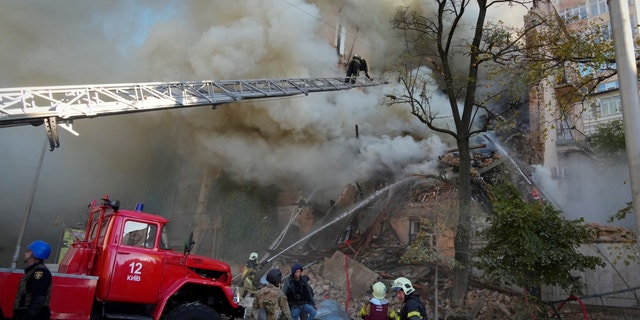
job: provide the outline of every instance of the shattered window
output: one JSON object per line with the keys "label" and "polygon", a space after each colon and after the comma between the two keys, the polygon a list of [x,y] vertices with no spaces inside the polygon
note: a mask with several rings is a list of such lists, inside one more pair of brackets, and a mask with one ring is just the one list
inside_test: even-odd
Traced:
{"label": "shattered window", "polygon": [[426,224],[426,220],[414,220],[410,221],[409,232],[409,243],[414,243],[417,241],[421,241],[425,242],[424,245],[431,246],[433,242],[433,235]]}
{"label": "shattered window", "polygon": [[410,224],[410,232],[409,236],[410,238],[410,242],[415,242],[415,241],[420,230],[420,221],[411,221]]}

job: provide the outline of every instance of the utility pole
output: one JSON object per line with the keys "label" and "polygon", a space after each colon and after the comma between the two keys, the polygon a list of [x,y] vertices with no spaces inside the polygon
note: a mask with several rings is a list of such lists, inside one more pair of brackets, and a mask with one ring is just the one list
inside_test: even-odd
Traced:
{"label": "utility pole", "polygon": [[39,179],[40,172],[42,168],[47,145],[48,145],[48,139],[45,139],[41,152],[38,165],[36,171],[29,196],[28,202],[23,219],[23,222],[19,234],[13,258],[12,257],[11,268],[17,268],[17,262],[19,258],[20,252],[22,249],[22,242],[31,211]]}
{"label": "utility pole", "polygon": [[635,220],[637,245],[640,246],[640,123],[640,99],[638,87],[638,79],[634,46],[631,27],[629,5],[627,0],[608,0],[610,19],[613,30],[613,36],[618,77],[620,87],[623,121],[625,132],[626,147],[629,166],[630,182]]}

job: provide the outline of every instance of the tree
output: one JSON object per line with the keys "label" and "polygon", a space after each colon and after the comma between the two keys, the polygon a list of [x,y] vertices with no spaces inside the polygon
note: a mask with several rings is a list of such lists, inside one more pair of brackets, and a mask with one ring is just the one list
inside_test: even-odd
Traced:
{"label": "tree", "polygon": [[625,143],[624,128],[622,120],[615,120],[600,125],[597,127],[597,131],[589,136],[588,139],[589,146],[592,147],[598,156],[603,161],[605,165],[615,161],[618,161],[626,156],[626,148]]}
{"label": "tree", "polygon": [[[459,191],[459,214],[454,243],[455,251],[455,286],[453,290],[453,303],[458,305],[462,304],[469,282],[471,255],[470,251],[471,219],[470,209],[471,199],[471,160],[469,139],[474,135],[488,129],[489,121],[478,124],[477,119],[481,116],[495,117],[496,108],[491,108],[491,103],[507,100],[508,86],[497,86],[491,89],[486,82],[480,81],[481,77],[488,74],[489,70],[480,68],[486,64],[497,64],[504,57],[513,54],[512,49],[517,48],[522,39],[513,39],[510,32],[498,24],[485,24],[488,9],[502,3],[525,4],[519,1],[485,0],[435,0],[434,17],[423,16],[418,9],[402,8],[393,16],[392,25],[404,36],[406,53],[402,61],[400,81],[405,92],[388,96],[390,105],[397,104],[408,105],[411,109],[410,113],[430,129],[450,136],[455,139],[460,154],[458,187]],[[433,104],[433,93],[428,90],[437,84],[445,96],[450,110],[453,127],[449,127],[442,115],[437,111],[439,106]],[[472,27],[466,26],[466,17],[472,3],[477,5],[476,17]],[[487,26],[491,32],[483,42]],[[472,31],[471,35],[464,35],[470,28]],[[426,67],[426,65],[433,69],[433,74]]]}
{"label": "tree", "polygon": [[[471,202],[470,139],[477,134],[500,126],[514,128],[512,117],[504,116],[513,112],[515,107],[527,99],[532,88],[542,83],[550,88],[559,88],[558,84],[565,84],[562,90],[556,89],[557,105],[545,106],[553,109],[551,122],[539,125],[540,133],[543,137],[547,129],[555,127],[558,120],[575,120],[574,103],[585,99],[599,84],[615,74],[615,68],[610,68],[614,58],[612,42],[607,40],[602,29],[594,25],[583,25],[581,29],[571,30],[559,16],[550,2],[538,1],[486,0],[435,0],[433,8],[400,8],[392,19],[392,25],[404,39],[405,53],[399,64],[401,92],[387,95],[389,105],[408,105],[411,114],[433,131],[453,137],[460,155],[458,183],[459,193],[459,214],[455,240],[455,285],[452,298],[455,304],[461,304],[467,289],[471,261],[470,242],[471,223],[469,206]],[[498,5],[525,6],[530,4],[532,8],[526,18],[524,27],[518,28],[487,20],[489,10],[503,10]],[[436,99],[434,90],[441,91],[445,97],[445,102]],[[448,104],[444,112],[441,104]]]}
{"label": "tree", "polygon": [[484,271],[484,277],[491,282],[528,288],[543,285],[557,285],[570,292],[578,294],[582,284],[577,277],[573,276],[571,272],[594,269],[598,266],[604,267],[604,263],[600,257],[583,255],[576,250],[579,245],[593,239],[597,233],[584,225],[584,219],[570,220],[563,219],[560,212],[548,204],[537,202],[526,202],[514,186],[507,184],[490,186],[494,208],[493,213],[489,216],[490,226],[482,232],[487,242],[486,246],[479,250],[477,266]]}

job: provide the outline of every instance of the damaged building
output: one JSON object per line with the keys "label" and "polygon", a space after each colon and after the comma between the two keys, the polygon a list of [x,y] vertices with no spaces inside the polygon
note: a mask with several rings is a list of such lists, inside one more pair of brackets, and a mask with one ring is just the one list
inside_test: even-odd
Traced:
{"label": "damaged building", "polygon": [[[412,176],[398,182],[390,181],[359,182],[347,185],[336,199],[324,204],[315,203],[313,196],[303,197],[296,193],[282,194],[278,197],[282,204],[279,210],[279,221],[285,234],[280,244],[271,246],[265,257],[273,266],[288,270],[293,263],[300,262],[305,264],[318,298],[337,301],[346,308],[350,317],[354,317],[370,293],[370,285],[376,281],[383,281],[389,286],[392,280],[401,275],[414,280],[414,286],[433,311],[437,303],[440,315],[457,315],[475,319],[507,319],[517,314],[516,301],[523,301],[521,288],[497,288],[483,283],[473,276],[464,307],[453,307],[446,298],[448,290],[453,287],[453,275],[449,263],[453,261],[457,191],[452,181],[457,173],[457,157],[454,149],[439,158],[442,176]],[[615,313],[615,308],[634,306],[633,290],[619,295],[611,294],[599,282],[609,276],[608,284],[624,281],[637,271],[637,267],[622,267],[623,261],[613,262],[616,249],[634,239],[632,232],[625,228],[588,224],[599,233],[595,241],[580,247],[582,253],[602,255],[608,263],[607,267],[582,273],[588,292],[597,294],[589,297],[585,296],[585,304],[591,304],[590,313],[595,320],[605,309]],[[535,201],[535,186],[531,186],[522,175],[526,170],[515,168],[505,157],[494,152],[474,152],[472,168],[475,202],[479,208],[474,220],[475,229],[481,228],[491,208],[485,190],[485,184],[496,176],[509,172],[525,196]],[[440,258],[439,262],[416,265],[401,264],[402,256],[418,238],[420,232]],[[566,319],[573,319],[570,314],[579,311],[580,305],[575,301],[563,301],[571,295],[554,287],[544,287],[542,293],[543,301],[559,301],[552,305]],[[482,240],[478,237],[471,242],[477,247],[482,245]]]}

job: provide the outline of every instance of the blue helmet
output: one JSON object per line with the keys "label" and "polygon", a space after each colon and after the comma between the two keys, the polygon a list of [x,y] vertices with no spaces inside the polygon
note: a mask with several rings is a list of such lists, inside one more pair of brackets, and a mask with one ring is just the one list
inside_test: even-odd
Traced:
{"label": "blue helmet", "polygon": [[45,242],[40,240],[36,240],[27,246],[28,249],[31,250],[32,254],[35,258],[43,260],[47,259],[50,255],[51,251],[51,248],[49,244]]}

